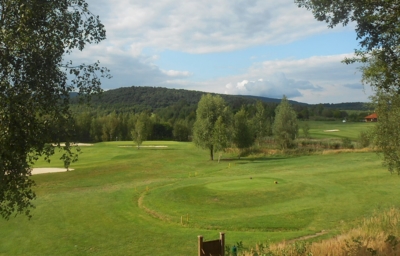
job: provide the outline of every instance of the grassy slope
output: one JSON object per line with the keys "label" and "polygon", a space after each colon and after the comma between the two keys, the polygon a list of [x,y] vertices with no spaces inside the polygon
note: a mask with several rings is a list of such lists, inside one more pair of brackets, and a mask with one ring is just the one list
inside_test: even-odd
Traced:
{"label": "grassy slope", "polygon": [[[354,122],[347,122],[345,123],[337,121],[303,121],[299,123],[300,131],[300,136],[302,136],[302,128],[304,124],[308,124],[310,128],[309,132],[312,138],[317,139],[330,139],[335,138],[340,139],[344,137],[348,137],[352,140],[357,140],[358,136],[361,131],[365,131],[372,128],[376,123]],[[330,130],[339,130],[332,132],[327,132]]]}
{"label": "grassy slope", "polygon": [[[169,148],[144,148],[140,150],[118,147],[123,144],[132,145],[128,142],[110,142],[84,148],[79,162],[72,166],[76,170],[66,173],[45,174],[33,176],[37,183],[36,191],[38,196],[33,219],[29,221],[22,215],[8,221],[0,220],[0,255],[193,255],[196,250],[198,234],[204,235],[206,240],[217,238],[219,230],[226,232],[227,244],[242,241],[250,246],[259,241],[288,239],[316,232],[323,229],[335,233],[346,223],[351,223],[363,216],[369,216],[374,210],[400,205],[400,199],[396,196],[399,189],[398,177],[389,175],[381,165],[378,157],[372,153],[352,153],[329,155],[319,155],[291,158],[246,159],[217,162],[207,161],[207,152],[196,148],[190,143],[160,142],[149,142],[145,144],[167,145]],[[49,166],[61,166],[60,162],[54,160]],[[42,162],[38,166],[49,167]],[[184,216],[182,226],[180,216]],[[280,184],[274,185],[275,179]]]}

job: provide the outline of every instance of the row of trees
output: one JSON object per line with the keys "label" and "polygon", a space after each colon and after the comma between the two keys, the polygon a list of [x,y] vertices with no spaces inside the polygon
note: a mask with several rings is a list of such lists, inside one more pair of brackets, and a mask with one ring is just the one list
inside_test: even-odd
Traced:
{"label": "row of trees", "polygon": [[196,119],[193,129],[193,140],[196,145],[202,148],[209,150],[210,159],[214,161],[214,153],[221,152],[233,145],[241,151],[252,146],[255,142],[259,143],[265,136],[273,135],[283,150],[292,146],[294,140],[298,133],[297,115],[290,105],[285,95],[275,111],[275,119],[273,123],[271,118],[265,113],[265,108],[261,102],[258,102],[255,107],[255,112],[251,119],[248,112],[243,108],[234,114],[231,111],[226,105],[225,101],[219,96],[208,95],[203,95],[198,104]]}
{"label": "row of trees", "polygon": [[[90,108],[81,108],[80,111],[76,110],[72,120],[70,121],[76,129],[76,141],[83,142],[96,142],[122,140],[132,140],[132,129],[134,129],[137,119],[142,115],[141,119],[146,118],[147,128],[146,140],[165,140],[188,141],[191,137],[194,123],[196,119],[196,109],[184,112],[181,111],[179,115],[172,115],[169,108],[159,109],[155,112],[145,111],[139,113],[129,112],[97,112]],[[265,127],[268,135],[272,135],[272,120],[274,120],[278,105],[274,103],[270,103],[258,102],[254,104],[245,104],[239,109],[235,111],[230,106],[222,97],[220,97],[224,103],[223,105],[235,114],[241,112],[239,116],[245,114],[247,119],[252,119],[255,132],[254,137],[259,138],[265,135],[261,127]],[[364,119],[368,112],[354,112],[349,115],[346,111],[334,110],[325,107],[321,104],[313,106],[292,105],[292,109],[297,119],[312,118],[316,120],[322,120],[345,119],[349,121],[359,121]],[[187,105],[183,102],[177,104],[183,108]],[[310,116],[309,113],[314,113],[319,116]]]}
{"label": "row of trees", "polygon": [[[75,126],[76,137],[76,141],[83,142],[95,142],[123,140],[132,140],[132,130],[135,130],[140,133],[143,140],[167,140],[188,141],[190,133],[190,128],[194,121],[187,119],[180,119],[172,123],[162,121],[157,115],[146,112],[136,114],[132,113],[123,113],[117,114],[115,111],[107,115],[93,115],[89,112],[83,112],[76,115],[72,125]],[[141,126],[147,133],[140,132]]]}

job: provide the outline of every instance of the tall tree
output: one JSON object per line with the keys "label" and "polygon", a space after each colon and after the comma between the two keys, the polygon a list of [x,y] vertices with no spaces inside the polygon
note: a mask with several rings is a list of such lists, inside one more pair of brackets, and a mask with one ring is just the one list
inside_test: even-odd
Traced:
{"label": "tall tree", "polygon": [[83,50],[86,44],[97,43],[105,39],[106,33],[103,25],[100,21],[98,16],[93,15],[88,9],[88,4],[83,0],[51,0],[47,1],[39,0],[2,0],[0,4],[0,139],[0,215],[8,219],[12,213],[24,213],[29,216],[35,194],[32,189],[34,181],[30,179],[31,167],[40,155],[50,156],[55,150],[46,143],[53,142],[60,144],[61,139],[66,141],[66,150],[63,159],[67,162],[75,157],[69,147],[69,143],[72,133],[70,127],[72,118],[69,108],[69,93],[77,90],[84,95],[89,95],[95,92],[100,92],[100,80],[98,74],[108,76],[108,69],[100,68],[98,62],[91,65],[74,65],[64,58],[75,49]]}
{"label": "tall tree", "polygon": [[374,145],[379,148],[383,155],[383,162],[391,173],[396,172],[400,176],[400,148],[399,144],[400,140],[400,96],[398,92],[379,91],[373,98],[373,100],[376,106],[376,112],[378,116],[378,121],[372,131],[372,133],[374,140]]}
{"label": "tall tree", "polygon": [[256,140],[259,146],[260,145],[260,141],[266,136],[268,135],[269,122],[268,121],[266,112],[264,106],[261,101],[257,101],[256,106],[256,111],[252,121],[256,139]]}
{"label": "tall tree", "polygon": [[[230,144],[232,138],[230,129],[231,117],[230,113],[224,113],[223,115],[219,116],[214,126],[213,136],[214,146],[214,152],[218,152],[218,161],[219,163],[222,155],[222,154]],[[228,111],[227,107],[225,110]]]}
{"label": "tall tree", "polygon": [[[214,135],[216,122],[220,116],[224,122],[230,120],[225,116],[229,115],[229,111],[225,104],[225,101],[219,96],[215,96],[208,94],[202,96],[198,104],[198,107],[196,113],[196,120],[193,127],[193,142],[198,146],[205,149],[208,149],[210,153],[210,160],[214,160],[214,153],[217,149],[216,146],[219,142],[215,139],[219,137]],[[229,125],[225,123],[225,128],[229,127]]]}
{"label": "tall tree", "polygon": [[244,149],[251,147],[254,143],[255,138],[253,130],[250,121],[249,121],[247,112],[242,108],[242,109],[235,114],[234,119],[234,129],[233,142],[239,150],[239,159],[242,154]]}
{"label": "tall tree", "polygon": [[117,115],[114,110],[114,112],[106,116],[104,116],[101,118],[102,122],[102,133],[103,131],[102,140],[105,141],[113,141],[117,139],[116,136],[116,131],[119,124],[119,119],[118,121]]}
{"label": "tall tree", "polygon": [[132,138],[133,140],[136,144],[138,149],[140,149],[140,147],[143,141],[146,141],[148,137],[151,133],[151,123],[150,119],[147,115],[146,113],[142,112],[143,113],[139,114],[135,123],[135,127],[131,131]]}
{"label": "tall tree", "polygon": [[298,125],[296,112],[292,108],[289,103],[285,95],[284,95],[281,102],[278,106],[275,111],[276,112],[275,119],[273,126],[273,131],[274,137],[278,143],[281,149],[286,149],[292,147],[295,139],[298,134]]}

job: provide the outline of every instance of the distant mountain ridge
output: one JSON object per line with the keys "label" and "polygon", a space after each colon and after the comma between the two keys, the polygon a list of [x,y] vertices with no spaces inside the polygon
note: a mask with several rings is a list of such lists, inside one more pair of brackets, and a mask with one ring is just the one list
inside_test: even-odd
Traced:
{"label": "distant mountain ridge", "polygon": [[[101,108],[113,108],[138,111],[152,110],[164,108],[179,104],[190,105],[196,105],[196,106],[202,95],[207,94],[219,95],[234,109],[238,109],[244,104],[252,104],[259,100],[266,103],[279,104],[281,99],[258,96],[244,95],[231,95],[212,93],[182,89],[171,89],[162,87],[133,86],[129,87],[123,87],[105,91],[99,96],[93,97],[91,104],[96,107]],[[354,103],[322,104],[325,108],[348,110],[366,110],[366,103],[356,102]],[[309,106],[320,105],[318,104],[310,104],[289,100],[290,104],[305,106]]]}

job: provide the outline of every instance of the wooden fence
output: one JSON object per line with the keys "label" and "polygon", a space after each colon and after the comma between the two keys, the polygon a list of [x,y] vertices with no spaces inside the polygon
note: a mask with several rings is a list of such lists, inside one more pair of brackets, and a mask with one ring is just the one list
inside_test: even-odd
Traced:
{"label": "wooden fence", "polygon": [[220,235],[220,239],[216,240],[208,241],[203,241],[203,236],[198,236],[198,256],[224,256],[225,238],[225,234],[221,232]]}

